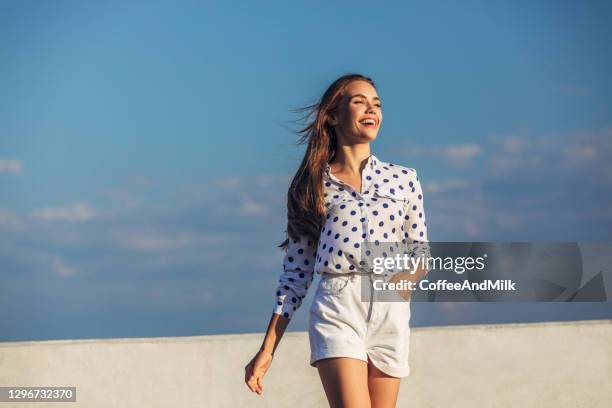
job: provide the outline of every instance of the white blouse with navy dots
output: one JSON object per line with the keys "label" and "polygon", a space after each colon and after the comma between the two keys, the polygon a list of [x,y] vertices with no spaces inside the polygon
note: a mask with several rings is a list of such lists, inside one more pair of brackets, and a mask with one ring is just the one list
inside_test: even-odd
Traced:
{"label": "white blouse with navy dots", "polygon": [[412,245],[411,256],[430,256],[427,234],[427,229],[421,185],[415,169],[381,161],[371,153],[362,172],[361,193],[339,179],[331,171],[328,163],[323,176],[324,187],[324,196],[327,213],[316,250],[310,248],[310,241],[303,237],[297,240],[290,238],[283,263],[283,273],[280,275],[273,312],[290,318],[300,306],[314,278],[314,273],[344,273],[354,271],[363,271],[364,262],[361,257],[361,247],[364,242],[375,243],[401,242]]}

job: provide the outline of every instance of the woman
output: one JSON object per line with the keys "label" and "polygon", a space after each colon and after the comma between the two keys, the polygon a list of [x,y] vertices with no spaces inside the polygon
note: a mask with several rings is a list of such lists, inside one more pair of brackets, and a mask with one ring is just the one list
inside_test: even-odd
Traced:
{"label": "woman", "polygon": [[[410,256],[428,256],[427,233],[421,186],[415,170],[380,160],[370,152],[370,142],[376,139],[383,118],[380,98],[371,79],[358,73],[341,76],[331,84],[317,104],[307,107],[316,118],[299,133],[303,133],[300,143],[308,142],[305,156],[289,188],[287,203],[288,215],[287,238],[280,246],[286,250],[272,316],[261,348],[245,368],[245,381],[250,389],[260,395],[263,391],[262,378],[271,364],[274,352],[293,314],[300,307],[317,271],[321,276],[309,314],[310,365],[317,368],[331,407],[395,407],[401,378],[408,376],[409,321],[410,315],[409,293],[402,292],[403,302],[375,302],[372,294],[366,302],[361,295],[362,284],[372,289],[373,275],[361,252],[366,243],[400,242],[413,245]],[[417,282],[427,271],[425,267],[387,275],[393,283],[403,279]]]}

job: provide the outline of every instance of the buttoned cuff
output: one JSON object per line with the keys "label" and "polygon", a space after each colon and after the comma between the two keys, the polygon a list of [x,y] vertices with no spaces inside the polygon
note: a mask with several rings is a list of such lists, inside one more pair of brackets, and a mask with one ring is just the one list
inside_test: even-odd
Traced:
{"label": "buttoned cuff", "polygon": [[293,303],[284,296],[286,295],[277,296],[273,309],[273,313],[275,313],[285,317],[291,319],[294,313],[299,307],[299,305]]}
{"label": "buttoned cuff", "polygon": [[428,268],[429,263],[428,260],[431,256],[431,254],[429,242],[425,241],[420,242],[416,242],[411,245],[410,256],[414,258],[422,258],[422,263],[426,270],[426,273],[432,269]]}

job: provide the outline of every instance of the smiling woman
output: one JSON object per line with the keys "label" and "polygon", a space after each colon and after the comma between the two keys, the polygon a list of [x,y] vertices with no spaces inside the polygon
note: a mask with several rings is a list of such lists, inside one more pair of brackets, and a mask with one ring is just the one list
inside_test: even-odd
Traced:
{"label": "smiling woman", "polygon": [[302,136],[299,143],[309,143],[304,158],[289,187],[287,199],[287,239],[279,246],[286,250],[271,319],[261,348],[245,368],[245,382],[251,390],[260,394],[263,390],[262,378],[271,364],[274,352],[290,320],[302,303],[317,272],[321,276],[309,314],[310,365],[317,368],[331,407],[395,406],[401,378],[409,375],[408,357],[410,302],[375,302],[372,296],[367,303],[361,300],[361,285],[373,285],[373,272],[362,260],[361,252],[365,243],[393,242],[407,244],[427,242],[427,230],[421,185],[415,169],[381,160],[371,153],[370,143],[376,139],[383,121],[382,104],[373,81],[364,75],[350,74],[339,78],[330,85],[318,103],[307,107],[315,119],[299,132]]}

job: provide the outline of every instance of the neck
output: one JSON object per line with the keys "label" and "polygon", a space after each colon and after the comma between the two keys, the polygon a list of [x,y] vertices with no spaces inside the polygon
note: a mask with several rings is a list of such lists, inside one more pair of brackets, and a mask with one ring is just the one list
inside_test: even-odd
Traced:
{"label": "neck", "polygon": [[339,147],[330,164],[337,172],[354,173],[358,173],[362,170],[371,154],[370,145],[368,144],[361,144],[363,145],[343,146]]}

